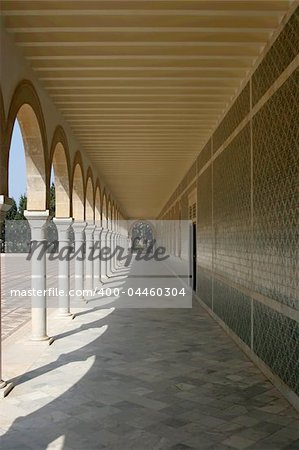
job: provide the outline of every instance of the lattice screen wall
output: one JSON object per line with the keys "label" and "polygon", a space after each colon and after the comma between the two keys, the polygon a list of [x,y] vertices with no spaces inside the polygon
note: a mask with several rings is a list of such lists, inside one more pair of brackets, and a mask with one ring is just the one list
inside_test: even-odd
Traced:
{"label": "lattice screen wall", "polygon": [[298,7],[208,142],[199,154],[197,159],[164,208],[161,215],[176,201],[180,199],[182,211],[186,206],[188,185],[195,177],[197,185],[197,295],[243,342],[253,354],[269,367],[273,374],[299,396],[299,302],[298,298],[299,222],[298,204],[299,189],[299,71],[297,62],[299,49],[299,9]]}

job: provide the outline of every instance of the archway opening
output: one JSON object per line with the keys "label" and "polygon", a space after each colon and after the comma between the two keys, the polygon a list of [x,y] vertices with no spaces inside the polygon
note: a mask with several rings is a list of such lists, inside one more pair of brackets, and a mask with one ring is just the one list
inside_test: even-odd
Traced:
{"label": "archway opening", "polygon": [[78,162],[74,168],[73,180],[72,201],[72,205],[73,217],[75,221],[84,221],[84,188],[83,175],[82,170]]}
{"label": "archway opening", "polygon": [[34,111],[30,105],[24,103],[20,108],[17,114],[16,119],[19,125],[21,131],[25,153],[26,167],[26,183],[27,205],[27,209],[41,211],[45,210],[47,205],[47,188],[45,164],[45,151],[39,123]]}
{"label": "archway opening", "polygon": [[87,182],[86,191],[86,221],[91,224],[93,223],[95,218],[94,209],[94,192],[93,183],[91,177],[89,177]]}
{"label": "archway opening", "polygon": [[104,229],[108,229],[108,221],[107,216],[108,218],[107,206],[107,202],[106,193],[104,192],[102,204],[102,226]]}
{"label": "archway opening", "polygon": [[98,226],[102,226],[102,222],[101,205],[101,191],[99,186],[97,185],[96,189],[95,198],[95,224]]}
{"label": "archway opening", "polygon": [[64,147],[62,143],[58,142],[55,147],[53,152],[51,172],[50,183],[50,213],[58,218],[66,218],[70,217],[70,188],[68,166],[66,154]]}
{"label": "archway opening", "polygon": [[6,219],[5,226],[1,231],[1,252],[12,253],[24,253],[29,250],[30,232],[30,227],[23,213],[27,208],[27,175],[24,143],[22,133],[17,119],[16,118],[13,129],[10,146],[8,172],[8,193],[13,201],[11,208],[6,214]]}
{"label": "archway opening", "polygon": [[153,230],[150,224],[146,222],[142,221],[137,221],[133,226],[131,232],[131,251],[135,254],[137,251],[148,252],[153,245],[154,241],[154,235]]}

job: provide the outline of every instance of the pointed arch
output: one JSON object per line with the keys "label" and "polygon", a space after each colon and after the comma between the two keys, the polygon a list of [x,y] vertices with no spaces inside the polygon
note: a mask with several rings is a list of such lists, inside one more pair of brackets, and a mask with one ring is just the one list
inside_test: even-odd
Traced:
{"label": "pointed arch", "polygon": [[9,152],[15,120],[17,119],[20,127],[24,143],[26,164],[27,184],[27,210],[44,210],[48,207],[49,201],[49,187],[48,189],[50,175],[48,169],[48,153],[46,131],[45,123],[40,102],[33,84],[27,80],[23,80],[17,87],[13,95],[10,106],[7,121],[5,135],[4,152],[8,155],[4,157],[6,161],[7,183],[8,185],[8,168]]}
{"label": "pointed arch", "polygon": [[90,167],[89,167],[87,171],[85,193],[86,193],[85,198],[85,218],[87,222],[94,222],[95,218],[95,207],[94,184],[92,171]]}
{"label": "pointed arch", "polygon": [[115,216],[115,203],[116,202],[112,201],[111,210],[111,229],[115,231],[116,227]]}
{"label": "pointed arch", "polygon": [[85,216],[84,203],[85,192],[84,191],[84,178],[83,171],[82,160],[81,156],[79,152],[77,152],[74,159],[72,175],[72,215],[75,220],[80,221],[84,221]]}
{"label": "pointed arch", "polygon": [[95,221],[98,226],[102,226],[102,219],[101,200],[101,188],[99,180],[97,179],[96,183],[95,196]]}
{"label": "pointed arch", "polygon": [[5,136],[6,121],[4,105],[1,87],[0,88],[0,193],[8,196],[8,181],[7,166],[8,168],[7,161],[7,152],[5,152],[4,144]]}
{"label": "pointed arch", "polygon": [[112,207],[111,198],[109,194],[107,205],[107,226],[109,230],[111,230],[112,222]]}
{"label": "pointed arch", "polygon": [[52,141],[50,153],[50,160],[49,169],[50,173],[52,164],[54,169],[55,189],[55,213],[56,217],[70,217],[71,212],[70,207],[70,161],[68,145],[65,133],[61,126],[58,126],[55,130]]}
{"label": "pointed arch", "polygon": [[107,199],[107,195],[105,189],[104,189],[102,201],[102,224],[103,228],[107,229],[108,227],[107,219],[108,217],[108,212],[107,210],[108,206]]}

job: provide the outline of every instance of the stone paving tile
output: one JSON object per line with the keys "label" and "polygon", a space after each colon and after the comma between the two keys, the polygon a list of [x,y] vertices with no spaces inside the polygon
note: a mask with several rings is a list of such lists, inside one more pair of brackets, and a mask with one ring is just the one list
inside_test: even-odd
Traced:
{"label": "stone paving tile", "polygon": [[241,450],[249,448],[255,441],[250,439],[245,438],[239,435],[233,435],[227,439],[222,441],[223,444],[236,449]]}
{"label": "stone paving tile", "polygon": [[95,449],[122,450],[160,450],[212,449],[216,450],[239,449],[272,450],[293,450],[298,448],[298,415],[273,386],[244,355],[196,302],[192,309],[155,310],[89,309],[68,324],[57,339],[32,366],[9,396],[1,402],[0,418],[1,450],[63,450],[91,450]]}

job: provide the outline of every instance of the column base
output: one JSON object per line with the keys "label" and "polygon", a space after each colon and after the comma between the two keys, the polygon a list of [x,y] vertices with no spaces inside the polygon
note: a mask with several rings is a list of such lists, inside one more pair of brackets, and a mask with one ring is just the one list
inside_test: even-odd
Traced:
{"label": "column base", "polygon": [[101,283],[104,283],[102,282],[107,281],[108,277],[107,275],[102,275],[101,278]]}
{"label": "column base", "polygon": [[[8,382],[2,381],[0,383],[0,399],[2,399],[8,395],[14,387],[14,384],[12,382]],[[2,385],[3,383],[3,387]]]}
{"label": "column base", "polygon": [[49,336],[45,335],[45,336],[38,337],[37,335],[37,337],[33,336],[29,339],[32,341],[45,341],[49,340]]}
{"label": "column base", "polygon": [[58,312],[57,315],[58,318],[71,318],[71,319],[73,318],[73,314],[71,312],[67,313],[62,312]]}
{"label": "column base", "polygon": [[103,285],[102,281],[98,281],[95,285],[95,290],[94,288],[95,294],[101,289],[102,289]]}

